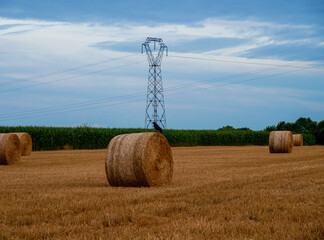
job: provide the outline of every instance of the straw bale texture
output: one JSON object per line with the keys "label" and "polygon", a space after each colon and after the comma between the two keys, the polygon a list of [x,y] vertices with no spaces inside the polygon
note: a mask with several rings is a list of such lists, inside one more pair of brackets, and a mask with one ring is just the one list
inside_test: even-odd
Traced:
{"label": "straw bale texture", "polygon": [[293,148],[293,141],[292,132],[290,131],[273,131],[270,133],[269,140],[269,147],[270,153],[291,153]]}
{"label": "straw bale texture", "polygon": [[118,135],[111,140],[108,146],[105,165],[107,180],[111,186],[159,186],[167,184],[171,182],[173,173],[173,160],[171,148],[166,138],[162,134],[154,132],[156,133],[139,133]]}
{"label": "straw bale texture", "polygon": [[20,147],[21,155],[24,156],[30,156],[32,151],[32,140],[31,136],[27,133],[25,132],[21,132],[23,133],[13,133],[17,135],[20,141]]}
{"label": "straw bale texture", "polygon": [[303,146],[303,138],[302,134],[293,134],[293,142],[294,146]]}
{"label": "straw bale texture", "polygon": [[9,165],[19,161],[21,157],[20,150],[20,141],[17,135],[12,133],[8,133],[6,134],[0,134],[0,164],[3,165]]}

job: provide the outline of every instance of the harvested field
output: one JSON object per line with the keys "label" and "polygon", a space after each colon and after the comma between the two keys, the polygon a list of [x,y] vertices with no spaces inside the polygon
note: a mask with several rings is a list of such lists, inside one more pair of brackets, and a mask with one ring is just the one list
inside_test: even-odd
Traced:
{"label": "harvested field", "polygon": [[271,239],[324,239],[324,146],[305,146],[301,148],[295,148],[291,154],[269,154],[268,146],[247,146],[245,147],[186,147],[172,148],[174,161],[173,181],[169,186],[152,188],[109,187],[105,172],[105,158],[106,150],[74,150],[33,152],[32,156],[22,158],[16,165],[0,166],[0,239],[100,239]]}

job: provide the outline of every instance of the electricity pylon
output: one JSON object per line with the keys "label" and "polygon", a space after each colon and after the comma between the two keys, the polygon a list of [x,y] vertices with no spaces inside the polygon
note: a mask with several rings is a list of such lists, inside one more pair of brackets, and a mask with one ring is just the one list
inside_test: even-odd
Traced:
{"label": "electricity pylon", "polygon": [[[142,45],[142,55],[143,53],[143,48],[145,48],[149,64],[148,82],[147,93],[146,105],[145,122],[145,127],[148,128],[153,125],[153,121],[162,127],[162,128],[166,129],[166,117],[165,110],[163,89],[162,80],[161,64],[164,51],[166,49],[166,57],[168,54],[168,49],[161,38],[156,38],[148,37]],[[150,45],[153,42],[155,51],[157,43],[160,47],[156,56],[154,56],[151,50]]]}

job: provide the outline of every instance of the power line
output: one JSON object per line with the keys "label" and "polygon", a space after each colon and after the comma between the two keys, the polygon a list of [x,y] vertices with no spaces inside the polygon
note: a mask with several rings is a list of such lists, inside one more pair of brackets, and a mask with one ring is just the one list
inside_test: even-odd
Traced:
{"label": "power line", "polygon": [[[102,102],[113,101],[121,100],[140,96],[146,92],[140,92],[138,93],[130,94],[122,96],[119,96],[101,99],[81,102],[72,104],[67,104],[56,107],[51,107],[36,109],[37,110],[26,111],[11,113],[10,115],[15,117],[33,114],[46,113],[51,112],[49,111],[62,110],[72,108],[76,108],[86,106],[90,106],[94,104],[97,104]],[[8,116],[8,114],[1,113],[0,116]]]}
{"label": "power line", "polygon": [[[208,79],[210,80],[205,80],[189,84],[179,86],[178,88],[183,88],[187,86],[194,86],[207,83],[209,82],[213,82],[218,79],[223,81],[234,77],[243,77],[252,74],[257,74],[269,71],[278,70],[276,69],[282,68],[281,66],[279,67],[273,67],[261,69],[253,71],[246,72],[237,74],[231,74],[231,75],[214,78]],[[300,60],[305,62],[316,59],[320,59],[324,58],[324,56],[317,56],[319,57],[306,58],[308,59]],[[293,72],[296,70],[291,71]],[[300,69],[303,70],[305,69]],[[206,55],[208,55],[207,53]],[[298,67],[297,65],[296,67]],[[290,71],[289,72],[286,73],[289,73]]]}
{"label": "power line", "polygon": [[[5,119],[1,119],[0,121],[9,120],[15,120],[24,118],[37,117],[52,115],[60,114],[65,113],[75,112],[80,111],[90,110],[92,109],[104,107],[118,105],[122,104],[138,102],[142,102],[143,100],[142,98],[135,101],[133,100],[124,102],[110,103],[102,105],[97,105],[95,106],[78,109],[73,109],[61,111],[55,112],[47,112],[44,114],[40,114],[18,117],[11,118]],[[126,100],[129,97],[125,97]]]}
{"label": "power line", "polygon": [[[101,100],[102,102],[99,102],[100,105],[90,106],[94,104],[98,104],[97,102],[91,101],[94,103],[86,102],[82,103],[84,104],[78,105],[74,105],[77,109],[66,110],[66,107],[62,106],[61,107],[53,108],[49,111],[45,109],[43,111],[30,113],[22,114],[15,115],[15,117],[1,119],[1,121],[8,120],[14,120],[24,118],[37,117],[46,115],[59,114],[70,112],[81,111],[98,108],[103,107],[116,105],[141,101],[144,99],[134,101],[134,100],[129,101],[120,103],[121,102],[104,104],[102,103],[106,101],[114,101],[140,97],[144,97],[145,92],[140,92],[136,93],[117,97]],[[217,88],[221,87],[235,83],[239,83],[251,81],[258,79],[265,78],[273,76],[293,72],[300,71],[303,69],[294,70],[288,71],[281,73],[276,73],[271,75],[263,76],[258,77],[250,79],[242,80],[230,83],[225,83],[221,85],[208,87],[211,88]],[[182,89],[187,87],[196,86],[202,85],[212,81],[211,79],[205,81],[201,81],[195,84],[180,85],[173,87],[164,89],[170,91],[175,91],[181,88]],[[167,94],[167,96],[171,96],[191,92],[206,90],[206,88],[196,89],[185,91],[179,93]],[[226,76],[228,80],[235,77],[240,77],[247,76],[247,72],[243,74],[236,74],[236,76],[232,75],[232,77]],[[265,69],[263,70],[274,70],[273,68],[269,69]],[[69,105],[68,109],[69,108],[73,105]],[[63,109],[65,111],[59,111]],[[221,78],[214,78],[217,79]],[[53,111],[55,112],[50,112]],[[57,111],[54,110],[59,110]]]}
{"label": "power line", "polygon": [[235,63],[246,64],[257,65],[261,65],[277,67],[284,67],[295,68],[308,69],[319,70],[323,71],[324,69],[324,68],[322,68],[303,66],[286,65],[280,64],[272,64],[256,62],[248,62],[229,60],[220,59],[216,59],[197,57],[193,57],[174,55],[170,55],[170,57],[177,58],[187,59],[196,60],[212,61],[217,62],[222,62]]}
{"label": "power line", "polygon": [[35,76],[31,78],[19,79],[14,80],[16,81],[9,81],[0,83],[0,86],[2,86],[14,84],[18,82],[21,83],[21,82],[32,81],[36,79],[52,76],[58,75],[64,73],[70,72],[76,70],[93,66],[99,65],[101,64],[119,60],[121,59],[128,58],[139,54],[130,54],[125,56],[124,56],[107,60],[97,62],[83,65],[77,67],[69,68],[64,70],[58,71],[53,72]]}
{"label": "power line", "polygon": [[[209,88],[213,88],[222,87],[227,85],[245,82],[253,81],[258,79],[267,78],[273,76],[285,74],[304,70],[302,67],[301,69],[293,70],[288,71],[280,73],[276,73],[269,75],[246,79],[244,80],[237,81],[230,83],[225,83],[221,85],[215,86],[209,86]],[[242,77],[247,76],[251,74],[255,74],[263,72],[276,70],[283,67],[284,66],[279,66],[281,67],[275,67],[267,68],[259,70],[237,74],[230,75],[222,79],[223,82],[225,79],[230,79],[234,77]],[[214,79],[204,80],[206,81],[201,81],[197,83],[187,84],[187,86],[197,86],[205,84],[209,82],[214,82],[213,80],[217,79],[215,77]],[[187,93],[187,92],[191,92],[204,90],[207,88],[204,88],[200,89],[195,89],[190,91],[186,91],[181,93],[173,94],[167,94],[167,96],[169,96]],[[302,61],[308,61],[314,59],[319,59],[324,58],[323,56],[318,56],[320,57],[314,57],[303,60],[299,60]],[[185,86],[179,86],[178,89],[181,88],[181,89],[187,87]],[[222,81],[218,81],[216,82],[220,82]]]}
{"label": "power line", "polygon": [[85,76],[102,72],[109,70],[113,70],[123,68],[132,65],[144,62],[146,61],[138,61],[136,62],[127,64],[115,67],[111,67],[95,71],[70,77],[63,78],[51,81],[43,82],[27,86],[10,89],[8,90],[0,91],[0,93],[12,92],[13,91],[29,88],[35,87],[43,85],[47,85],[52,83],[61,81],[66,80],[68,80],[76,78]]}
{"label": "power line", "polygon": [[[60,81],[72,79],[84,76],[101,72],[109,70],[122,68],[134,64],[139,63],[141,62],[136,62],[134,63],[125,65],[114,68],[109,68],[92,72],[78,75],[77,76],[69,77],[64,78],[46,82],[39,83],[27,86],[10,89],[2,91],[0,91],[0,93],[12,92],[13,91],[45,85]],[[171,57],[197,60],[214,61],[221,62],[240,63],[258,65],[264,65],[278,67],[291,67],[296,68],[309,69],[324,70],[324,68],[305,67],[301,66],[285,65],[278,65],[262,63],[255,63],[247,62],[233,61],[227,60],[211,59],[207,58],[193,57],[177,56],[171,56]],[[34,78],[24,79],[19,80],[22,81],[28,81],[43,77],[56,75],[59,74],[68,72],[86,67],[97,65],[107,62],[115,61],[121,59],[131,57],[136,55],[138,54],[132,54],[121,57],[112,59],[99,62],[85,65],[56,72],[41,75],[33,77]],[[10,82],[5,82],[1,84],[0,85],[1,86],[6,85],[8,84],[5,84]],[[319,59],[324,57],[315,57]],[[204,55],[208,55],[210,54],[206,54]]]}
{"label": "power line", "polygon": [[[144,96],[145,92],[138,92],[140,93],[129,94],[127,95],[108,98],[96,100],[86,101],[78,103],[62,105],[62,106],[47,108],[43,108],[35,110],[12,113],[10,118],[7,114],[0,114],[0,115],[6,116],[0,121],[19,119],[23,118],[34,117],[52,114],[56,114],[74,111],[81,111],[101,107],[113,105],[117,105],[120,103],[114,103],[104,104],[105,102],[110,101],[118,101],[133,98],[140,97]],[[278,69],[283,67],[271,67],[273,68],[268,68],[236,74],[213,78],[206,80],[188,84],[177,85],[164,89],[170,91],[175,91],[179,89],[189,88],[195,86],[203,85],[210,82],[214,83],[228,80],[236,78],[240,78],[254,74],[258,74]],[[276,73],[271,75],[263,76],[245,80],[243,80],[216,86],[211,86],[212,88],[225,86],[230,84],[251,81],[258,79],[274,76],[297,71],[303,70],[305,69],[299,69],[280,73]],[[181,94],[189,92],[205,90],[204,88],[186,91],[179,94]],[[175,94],[168,94],[168,96],[177,95]],[[67,109],[73,109],[68,111],[64,111]],[[98,106],[92,106],[96,104]],[[56,112],[60,110],[62,112]],[[79,77],[78,75],[74,77]]]}
{"label": "power line", "polygon": [[175,94],[168,94],[167,96],[177,95],[181,94],[185,94],[189,92],[192,92],[205,90],[211,88],[217,88],[229,85],[240,83],[252,81],[264,78],[266,78],[279,75],[285,74],[293,72],[302,71],[302,69],[298,69],[296,70],[292,70],[280,73],[276,73],[269,75],[257,77],[243,80],[228,83],[220,84],[222,85],[212,86],[207,87],[209,88],[194,89],[190,91],[183,92]]}
{"label": "power line", "polygon": [[[77,107],[95,104],[99,102],[103,102],[107,101],[116,100],[122,99],[128,96],[132,97],[132,96],[136,97],[137,96],[146,93],[144,92],[141,92],[137,93],[131,94],[124,96],[120,96],[100,99],[96,100],[86,101],[78,103],[71,104],[67,104],[57,107],[43,108],[35,110],[11,113],[10,115],[13,116],[18,116],[26,114],[30,114],[42,112],[46,112],[49,110],[55,110],[65,108]],[[176,85],[165,89],[165,90],[172,91],[179,89],[188,88],[188,87],[197,86],[211,82],[219,82],[234,78],[239,78],[253,74],[257,74],[275,70],[277,68],[267,68],[265,69],[251,71],[243,73],[235,74],[230,74],[230,75],[213,78],[207,80],[186,84]],[[1,115],[5,116],[8,116],[8,114],[1,114],[0,112],[0,117]]]}

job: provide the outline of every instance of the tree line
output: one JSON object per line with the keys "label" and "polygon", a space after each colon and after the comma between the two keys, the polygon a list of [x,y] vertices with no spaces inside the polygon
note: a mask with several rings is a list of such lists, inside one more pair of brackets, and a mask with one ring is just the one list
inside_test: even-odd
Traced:
{"label": "tree line", "polygon": [[324,120],[317,122],[310,119],[312,118],[306,118],[302,117],[298,119],[293,123],[283,121],[279,122],[275,127],[275,125],[269,126],[264,129],[265,131],[286,130],[291,131],[294,133],[309,134],[314,135],[316,140],[316,144],[324,144]]}

